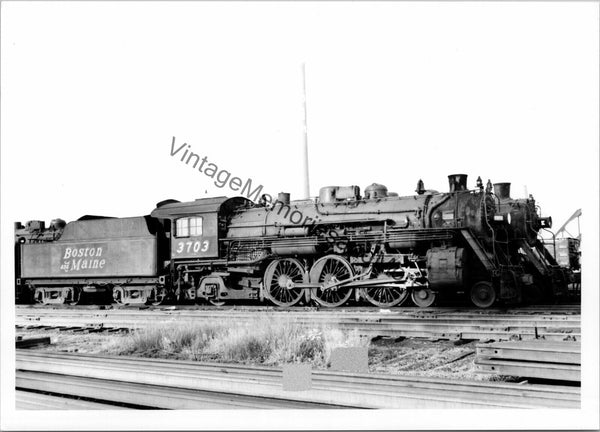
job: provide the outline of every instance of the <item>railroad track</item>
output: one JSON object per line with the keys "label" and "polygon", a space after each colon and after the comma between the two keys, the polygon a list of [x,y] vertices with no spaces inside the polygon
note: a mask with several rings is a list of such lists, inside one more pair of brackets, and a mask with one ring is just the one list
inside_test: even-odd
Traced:
{"label": "railroad track", "polygon": [[480,381],[469,382],[458,380],[320,371],[312,371],[312,389],[303,391],[285,391],[282,385],[283,374],[280,368],[203,363],[180,361],[40,352],[17,350],[16,359],[17,376],[16,385],[19,391],[29,391],[61,393],[73,397],[93,398],[104,403],[136,404],[145,407],[171,409],[235,408],[239,407],[266,408],[516,408],[580,408],[580,391],[579,387],[536,385]]}
{"label": "railroad track", "polygon": [[[241,395],[227,392],[209,391],[119,381],[106,379],[17,370],[16,375],[17,390],[29,398],[34,398],[34,402],[41,397],[39,391],[52,392],[51,396],[43,394],[42,399],[50,398],[50,403],[58,408],[45,409],[60,409],[60,400],[66,405],[63,409],[113,409],[117,407],[123,409],[269,409],[313,409],[344,408],[333,404],[299,401],[256,396]],[[74,400],[74,397],[85,399]],[[22,409],[36,409],[24,407]]]}
{"label": "railroad track", "polygon": [[[294,311],[317,312],[376,312],[382,309],[371,306],[344,306],[333,308],[325,308],[310,306],[295,306],[284,308],[268,305],[247,305],[241,304],[220,306],[196,304],[162,305],[157,306],[147,305],[119,305],[114,303],[109,305],[98,305],[34,304],[15,304],[16,309],[55,310],[115,310],[128,311],[151,310],[219,311],[232,310],[250,312],[287,312]],[[581,307],[580,303],[566,304],[534,305],[507,307],[503,308],[499,307],[483,309],[470,306],[452,305],[423,308],[413,306],[395,307],[388,310],[407,313],[414,312],[426,313],[437,312],[447,313],[466,312],[481,314],[532,314],[541,313],[550,314],[554,313],[579,314]]]}
{"label": "railroad track", "polygon": [[307,311],[300,309],[219,309],[215,308],[193,309],[150,309],[146,310],[116,309],[43,308],[17,307],[15,325],[20,328],[59,329],[78,331],[117,331],[186,322],[229,320],[239,323],[250,323],[257,318],[292,321],[305,326],[334,326],[346,330],[356,330],[361,334],[372,336],[411,337],[422,337],[443,339],[500,340],[517,340],[542,339],[555,341],[580,340],[581,319],[578,308],[559,308],[544,312],[528,309],[500,310],[446,309],[441,308],[427,309],[406,308],[355,310],[351,309]]}

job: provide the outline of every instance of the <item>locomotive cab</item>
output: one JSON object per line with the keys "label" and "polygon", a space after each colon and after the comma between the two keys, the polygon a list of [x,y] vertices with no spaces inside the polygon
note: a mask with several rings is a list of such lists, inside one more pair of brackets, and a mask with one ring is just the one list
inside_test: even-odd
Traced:
{"label": "locomotive cab", "polygon": [[158,206],[150,215],[160,220],[170,222],[171,229],[170,236],[171,278],[176,287],[175,295],[178,299],[195,300],[200,296],[231,297],[222,278],[223,275],[211,275],[214,280],[202,281],[205,268],[210,268],[216,263],[222,263],[223,257],[227,252],[222,240],[226,235],[226,228],[233,213],[239,208],[248,208],[253,206],[251,201],[242,197],[227,198],[223,197],[200,199],[190,202],[167,201]]}

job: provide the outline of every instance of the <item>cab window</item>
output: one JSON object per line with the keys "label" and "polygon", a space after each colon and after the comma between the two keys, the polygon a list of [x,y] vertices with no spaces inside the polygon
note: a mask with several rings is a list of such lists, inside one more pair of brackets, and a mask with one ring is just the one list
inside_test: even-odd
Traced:
{"label": "cab window", "polygon": [[201,236],[202,234],[202,217],[192,217],[190,218],[189,219],[189,231],[191,236]]}
{"label": "cab window", "polygon": [[177,237],[202,236],[202,217],[190,217],[188,218],[181,218],[176,220],[176,229],[175,236]]}
{"label": "cab window", "polygon": [[189,219],[187,218],[181,218],[177,220],[176,221],[176,237],[189,237]]}

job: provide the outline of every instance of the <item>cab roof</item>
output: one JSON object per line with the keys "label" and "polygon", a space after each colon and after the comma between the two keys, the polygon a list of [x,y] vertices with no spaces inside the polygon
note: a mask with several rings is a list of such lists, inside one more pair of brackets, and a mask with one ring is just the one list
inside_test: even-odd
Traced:
{"label": "cab roof", "polygon": [[230,212],[238,208],[245,207],[251,207],[255,204],[250,200],[243,197],[235,197],[229,198],[221,195],[221,197],[205,198],[189,202],[175,202],[171,201],[164,204],[159,203],[156,208],[152,211],[151,216],[160,219],[173,219],[183,216],[200,214],[215,213],[221,214]]}

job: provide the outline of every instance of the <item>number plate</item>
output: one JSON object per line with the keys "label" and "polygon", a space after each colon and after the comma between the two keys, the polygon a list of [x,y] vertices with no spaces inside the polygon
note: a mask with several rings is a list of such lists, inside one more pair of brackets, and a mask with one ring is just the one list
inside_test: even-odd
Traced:
{"label": "number plate", "polygon": [[208,252],[210,244],[208,240],[178,240],[176,243],[174,253],[179,255],[202,254]]}

